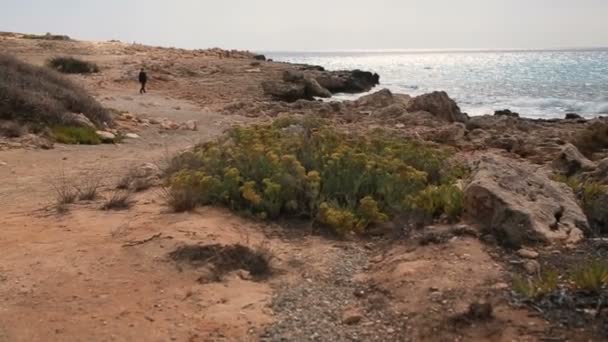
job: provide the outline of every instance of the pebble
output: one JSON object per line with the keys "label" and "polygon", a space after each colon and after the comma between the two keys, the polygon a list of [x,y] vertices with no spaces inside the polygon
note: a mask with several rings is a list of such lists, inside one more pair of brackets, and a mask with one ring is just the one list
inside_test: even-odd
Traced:
{"label": "pebble", "polygon": [[536,259],[539,257],[539,253],[533,250],[529,249],[520,249],[517,253],[520,257],[528,259]]}

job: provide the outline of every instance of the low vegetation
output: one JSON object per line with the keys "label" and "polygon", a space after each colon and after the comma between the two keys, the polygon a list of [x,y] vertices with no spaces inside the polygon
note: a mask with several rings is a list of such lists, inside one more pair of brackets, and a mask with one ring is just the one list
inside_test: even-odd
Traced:
{"label": "low vegetation", "polygon": [[568,177],[561,175],[554,175],[553,180],[564,183],[572,189],[577,197],[580,205],[587,217],[591,226],[593,235],[602,235],[608,233],[608,208],[605,201],[608,200],[608,186],[589,180],[584,180],[577,176]]}
{"label": "low vegetation", "polygon": [[99,72],[99,68],[97,64],[72,57],[56,57],[47,61],[47,65],[51,68],[62,73],[71,74],[86,74],[95,73]]}
{"label": "low vegetation", "polygon": [[58,73],[48,68],[35,66],[18,60],[11,56],[0,53],[0,120],[7,120],[27,123],[32,129],[40,131],[49,126],[61,125],[63,126],[75,124],[74,119],[74,113],[82,113],[96,125],[101,127],[104,123],[112,124],[110,113],[97,102],[81,88]]}
{"label": "low vegetation", "polygon": [[100,139],[95,130],[87,127],[63,126],[56,126],[52,127],[51,132],[52,137],[59,143],[70,144],[97,145],[102,143],[101,139]]}
{"label": "low vegetation", "polygon": [[536,301],[560,291],[575,292],[581,292],[594,295],[599,295],[604,291],[608,290],[608,262],[605,260],[592,260],[575,267],[565,274],[561,274],[555,270],[545,272],[539,276],[531,278],[516,277],[513,283],[513,291],[519,296],[528,300]]}
{"label": "low vegetation", "polygon": [[249,213],[264,219],[274,219],[280,217],[293,217],[309,219],[340,234],[365,231],[370,225],[387,221],[394,215],[406,211],[422,212],[435,219],[443,216],[455,219],[460,216],[463,206],[463,193],[455,184],[458,177],[462,175],[462,168],[451,164],[445,150],[401,138],[380,130],[365,135],[342,133],[323,121],[314,119],[282,118],[269,125],[233,128],[217,141],[203,144],[174,158],[166,169],[168,204],[177,211],[190,210],[196,205],[224,205],[234,210]]}
{"label": "low vegetation", "polygon": [[264,279],[272,274],[272,269],[271,264],[273,257],[271,250],[263,243],[257,246],[251,247],[241,244],[229,245],[190,245],[182,246],[170,253],[170,258],[177,262],[187,263],[193,266],[212,266],[210,275],[201,277],[198,281],[204,283],[218,281],[226,274],[233,271],[242,270],[249,272],[250,276],[256,279]]}
{"label": "low vegetation", "polygon": [[24,40],[25,39],[42,40],[65,41],[70,41],[71,39],[69,36],[65,35],[59,35],[48,33],[47,33],[43,35],[31,34],[27,34],[23,35]]}
{"label": "low vegetation", "polygon": [[595,153],[608,149],[608,122],[596,122],[585,130],[578,134],[574,141],[574,145],[579,149],[579,151],[589,158],[593,158]]}

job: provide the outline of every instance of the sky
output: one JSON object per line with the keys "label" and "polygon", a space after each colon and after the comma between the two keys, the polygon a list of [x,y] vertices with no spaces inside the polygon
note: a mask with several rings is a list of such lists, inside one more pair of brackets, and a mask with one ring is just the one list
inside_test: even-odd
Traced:
{"label": "sky", "polygon": [[76,39],[91,40],[111,40],[187,48],[221,47],[259,51],[308,51],[402,49],[479,49],[608,47],[608,0],[304,0],[73,0],[0,0],[0,31],[66,34]]}

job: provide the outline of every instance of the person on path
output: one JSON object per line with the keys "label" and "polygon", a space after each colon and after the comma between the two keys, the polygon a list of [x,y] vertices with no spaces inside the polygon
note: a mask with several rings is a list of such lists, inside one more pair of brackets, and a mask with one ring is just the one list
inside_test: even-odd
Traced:
{"label": "person on path", "polygon": [[146,84],[148,79],[147,76],[146,71],[145,73],[144,68],[142,68],[139,74],[139,81],[141,85],[140,94],[142,94],[146,93]]}

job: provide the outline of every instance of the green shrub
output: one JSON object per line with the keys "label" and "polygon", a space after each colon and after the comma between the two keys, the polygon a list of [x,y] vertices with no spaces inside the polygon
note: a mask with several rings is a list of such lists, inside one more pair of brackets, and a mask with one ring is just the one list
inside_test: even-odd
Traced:
{"label": "green shrub", "polygon": [[527,299],[538,299],[553,292],[558,288],[559,278],[559,273],[552,270],[545,272],[539,276],[534,278],[526,278],[516,277],[513,283],[513,291],[517,294]]}
{"label": "green shrub", "polygon": [[406,205],[415,210],[418,210],[431,217],[436,218],[444,214],[452,221],[459,219],[464,209],[464,195],[461,189],[455,185],[448,184],[437,186],[431,185],[424,190],[411,197],[406,200]]}
{"label": "green shrub", "polygon": [[457,217],[462,207],[462,192],[454,186],[455,172],[461,172],[461,168],[451,168],[446,151],[379,131],[364,135],[342,133],[321,121],[290,118],[278,121],[271,125],[233,128],[217,141],[206,143],[176,157],[170,162],[167,170],[170,204],[178,204],[173,209],[188,208],[192,200],[201,205],[221,204],[235,210],[248,212],[263,218],[273,219],[281,216],[307,218],[326,226],[341,234],[364,231],[369,225],[385,221],[398,212],[412,209],[409,200],[427,192],[434,195],[438,191],[440,200],[433,206],[433,215],[445,212],[448,216]]}
{"label": "green shrub", "polygon": [[568,177],[561,175],[554,175],[553,180],[567,184],[575,193],[580,205],[588,219],[592,230],[592,234],[603,234],[608,233],[608,208],[605,203],[608,199],[608,188],[604,185],[589,180],[585,181],[576,176]]}
{"label": "green shrub", "polygon": [[104,108],[83,89],[55,71],[48,68],[35,66],[18,60],[12,56],[0,54],[0,120],[8,120],[17,121],[41,128],[54,125],[68,125],[73,123],[69,113],[82,113],[95,124],[100,127],[104,124],[112,125],[112,120],[108,111]]}
{"label": "green shrub", "polygon": [[94,63],[77,59],[72,57],[56,57],[47,61],[47,65],[51,68],[58,71],[62,73],[71,74],[84,74],[95,73],[99,72],[99,67]]}
{"label": "green shrub", "polygon": [[53,137],[57,142],[67,144],[79,144],[94,145],[101,144],[101,140],[94,130],[90,128],[85,127],[63,126],[54,126],[51,131]]}
{"label": "green shrub", "polygon": [[572,281],[578,289],[595,293],[599,293],[603,287],[608,286],[608,262],[597,260],[586,265],[579,267],[572,276]]}

